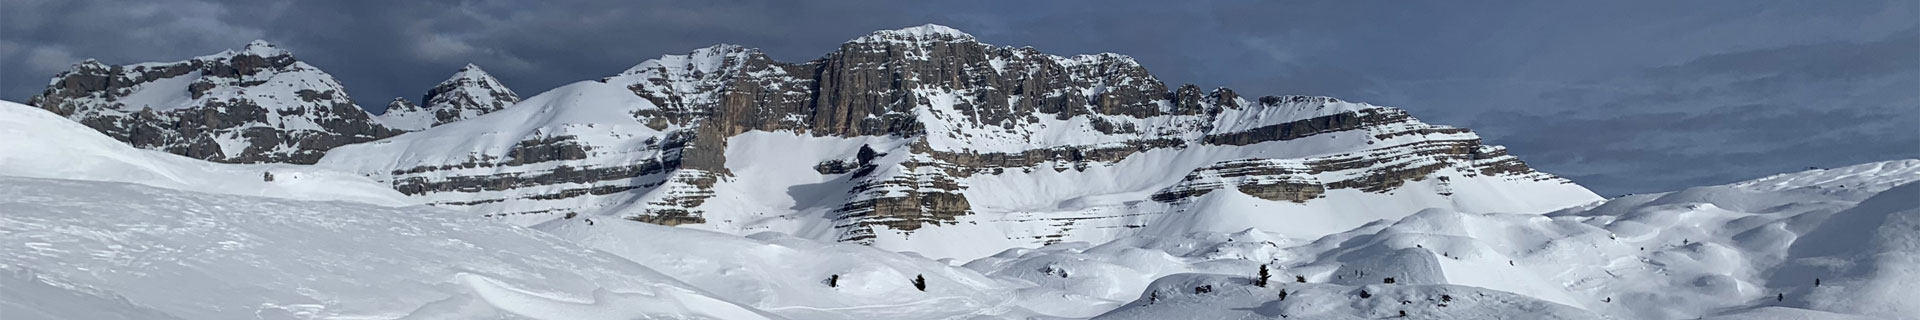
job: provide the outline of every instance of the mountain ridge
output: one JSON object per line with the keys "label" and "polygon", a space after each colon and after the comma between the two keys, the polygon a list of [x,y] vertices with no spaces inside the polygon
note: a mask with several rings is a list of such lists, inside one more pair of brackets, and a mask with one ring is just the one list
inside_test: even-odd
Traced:
{"label": "mountain ridge", "polygon": [[[614,76],[562,86],[494,113],[380,141],[336,149],[320,164],[373,176],[430,203],[469,210],[525,225],[578,216],[619,218],[732,232],[776,230],[812,238],[882,245],[893,249],[945,251],[953,248],[921,248],[910,240],[984,224],[1007,228],[954,232],[958,238],[986,237],[1012,245],[1110,237],[1160,220],[1219,221],[1218,217],[1179,217],[1182,210],[1226,201],[1261,206],[1270,204],[1204,195],[1148,197],[1199,169],[1223,161],[1312,158],[1293,165],[1272,164],[1259,178],[1235,183],[1235,193],[1306,187],[1274,183],[1278,176],[1317,176],[1311,184],[1331,191],[1282,210],[1323,215],[1350,209],[1395,209],[1396,214],[1351,215],[1286,230],[1308,235],[1438,205],[1469,210],[1543,211],[1600,199],[1572,182],[1532,170],[1497,146],[1485,146],[1468,130],[1422,123],[1400,110],[1324,97],[1270,96],[1248,100],[1226,87],[1205,92],[1192,84],[1170,89],[1130,57],[1110,53],[1064,56],[986,44],[952,28],[930,25],[878,32],[851,40],[819,59],[779,63],[754,48],[724,44],[646,60]],[[1159,171],[1130,181],[1113,175],[1148,168]],[[1118,182],[1105,187],[1071,182],[1083,179]],[[1175,227],[1212,229],[1227,221]]]}

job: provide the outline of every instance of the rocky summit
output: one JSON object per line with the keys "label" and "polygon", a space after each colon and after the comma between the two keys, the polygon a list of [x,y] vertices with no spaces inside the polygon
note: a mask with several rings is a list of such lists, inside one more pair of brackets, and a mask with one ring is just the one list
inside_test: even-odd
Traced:
{"label": "rocky summit", "polygon": [[328,74],[295,58],[291,53],[260,40],[239,49],[177,62],[147,63],[113,66],[89,59],[56,76],[43,93],[30,99],[29,104],[60,114],[132,145],[212,161],[236,163],[313,163],[334,147],[389,137],[397,132],[375,121],[351,100],[344,88]]}
{"label": "rocky summit", "polygon": [[469,63],[448,79],[431,88],[422,98],[423,105],[416,105],[402,98],[396,98],[378,118],[383,124],[399,130],[416,131],[434,126],[475,117],[496,111],[518,102],[519,96],[487,72]]}
{"label": "rocky summit", "polygon": [[1436,206],[1470,212],[1549,210],[1599,199],[1594,194],[1559,177],[1536,171],[1465,129],[1423,123],[1400,109],[1312,96],[1242,96],[1234,90],[1165,85],[1129,56],[1110,53],[1068,56],[983,43],[971,35],[935,24],[862,35],[815,61],[779,62],[750,47],[719,45],[650,60],[603,79],[574,83],[521,101],[490,116],[442,124],[414,134],[335,149],[320,164],[378,177],[401,192],[437,205],[528,225],[568,219],[615,218],[740,233],[777,231],[819,239],[855,242],[946,257],[976,257],[993,253],[980,250],[1066,241],[1102,241],[1148,229],[1180,231],[1235,231],[1251,227],[1312,237]]}

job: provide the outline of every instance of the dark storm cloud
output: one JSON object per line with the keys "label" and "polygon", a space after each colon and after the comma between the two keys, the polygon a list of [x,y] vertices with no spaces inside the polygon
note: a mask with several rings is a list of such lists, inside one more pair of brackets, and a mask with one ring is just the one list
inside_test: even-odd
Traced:
{"label": "dark storm cloud", "polygon": [[1002,1],[924,2],[876,1],[428,1],[0,0],[0,98],[20,102],[43,88],[48,77],[82,58],[97,58],[110,63],[178,60],[238,47],[253,39],[269,39],[339,78],[363,106],[378,109],[394,95],[412,99],[465,63],[478,63],[526,97],[565,83],[610,76],[646,59],[721,43],[757,47],[784,61],[802,61],[827,53],[841,42],[875,30],[933,23],[951,25],[995,45],[1032,46],[1056,54],[1111,52],[1132,55],[1168,83],[1232,87],[1244,95],[1317,94],[1404,108],[1430,122],[1467,126],[1545,171],[1567,175],[1603,194],[1656,191],[1744,179],[1809,166],[1831,166],[1920,155],[1920,71],[1916,27],[1920,14],[1913,1],[1515,1],[1511,2],[1371,1]]}

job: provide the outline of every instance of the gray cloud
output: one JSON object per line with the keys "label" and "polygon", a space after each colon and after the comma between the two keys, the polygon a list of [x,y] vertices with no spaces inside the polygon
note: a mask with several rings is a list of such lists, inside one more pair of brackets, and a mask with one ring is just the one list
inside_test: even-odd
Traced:
{"label": "gray cloud", "polygon": [[1167,82],[1232,87],[1244,94],[1316,94],[1402,107],[1430,122],[1468,126],[1544,170],[1567,175],[1605,194],[1666,190],[1691,185],[1727,182],[1786,170],[1920,155],[1920,90],[1915,26],[1920,17],[1913,1],[1801,1],[1389,2],[1213,0],[1185,1],[971,1],[967,2],[671,0],[661,1],[566,0],[535,2],[498,0],[346,1],[156,0],[136,2],[93,0],[0,0],[0,98],[18,101],[42,90],[48,77],[78,59],[97,58],[110,63],[177,60],[236,47],[256,38],[270,40],[338,77],[366,107],[377,108],[394,95],[412,99],[465,63],[479,63],[523,95],[619,72],[643,60],[724,42],[760,48],[779,59],[793,61],[815,58],[866,32],[932,22],[967,30],[988,43],[1034,47],[1057,54],[1114,52],[1132,55]]}
{"label": "gray cloud", "polygon": [[1600,84],[1557,88],[1538,95],[1535,102],[1562,107],[1481,113],[1471,126],[1493,137],[1491,141],[1509,145],[1537,166],[1572,176],[1597,191],[1612,194],[1649,191],[1644,185],[1678,186],[1733,182],[1775,172],[1920,156],[1920,79],[1914,70],[1920,69],[1920,34],[1911,31],[1864,43],[1837,42],[1779,47],[1710,55],[1682,64],[1650,68],[1639,74],[1607,80]]}

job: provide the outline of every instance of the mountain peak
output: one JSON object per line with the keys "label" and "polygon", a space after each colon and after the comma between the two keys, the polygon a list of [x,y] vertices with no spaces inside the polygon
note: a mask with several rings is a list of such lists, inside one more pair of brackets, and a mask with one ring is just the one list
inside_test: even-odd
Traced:
{"label": "mountain peak", "polygon": [[917,42],[951,40],[964,40],[971,41],[976,39],[971,35],[956,29],[942,25],[929,23],[917,26],[888,30],[876,31],[868,35],[849,41],[854,43],[875,42],[902,41]]}
{"label": "mountain peak", "polygon": [[416,105],[399,98],[389,104],[388,110],[379,116],[381,123],[397,129],[409,131],[423,130],[430,127],[471,118],[496,111],[518,102],[520,97],[502,83],[476,65],[468,63],[448,78],[429,90],[423,97],[420,104]]}
{"label": "mountain peak", "polygon": [[483,74],[487,74],[485,71],[475,64],[471,63],[466,63],[462,68],[458,69],[457,73],[462,74],[472,72]]}
{"label": "mountain peak", "polygon": [[445,86],[460,83],[462,79],[468,79],[468,82],[475,82],[484,83],[484,85],[494,85],[499,81],[475,64],[469,63],[456,71],[451,77],[441,83],[440,86]]}
{"label": "mountain peak", "polygon": [[738,45],[723,43],[697,49],[685,54],[667,54],[654,59],[648,59],[614,76],[603,80],[663,73],[669,74],[694,73],[711,75],[719,73],[730,66],[738,64],[728,62],[743,60],[759,54],[757,49],[749,48]]}
{"label": "mountain peak", "polygon": [[262,57],[270,57],[290,55],[289,51],[280,48],[264,40],[253,40],[243,47],[239,54],[252,55]]}
{"label": "mountain peak", "polygon": [[[240,48],[173,62],[145,62],[113,67],[96,61],[84,61],[50,81],[47,89],[30,100],[34,105],[65,116],[132,145],[217,162],[254,163],[264,162],[311,163],[335,146],[393,136],[394,132],[371,121],[365,111],[354,105],[345,88],[326,72],[298,61],[288,52],[265,41],[255,40]],[[220,110],[221,117],[205,116],[205,110]]]}

